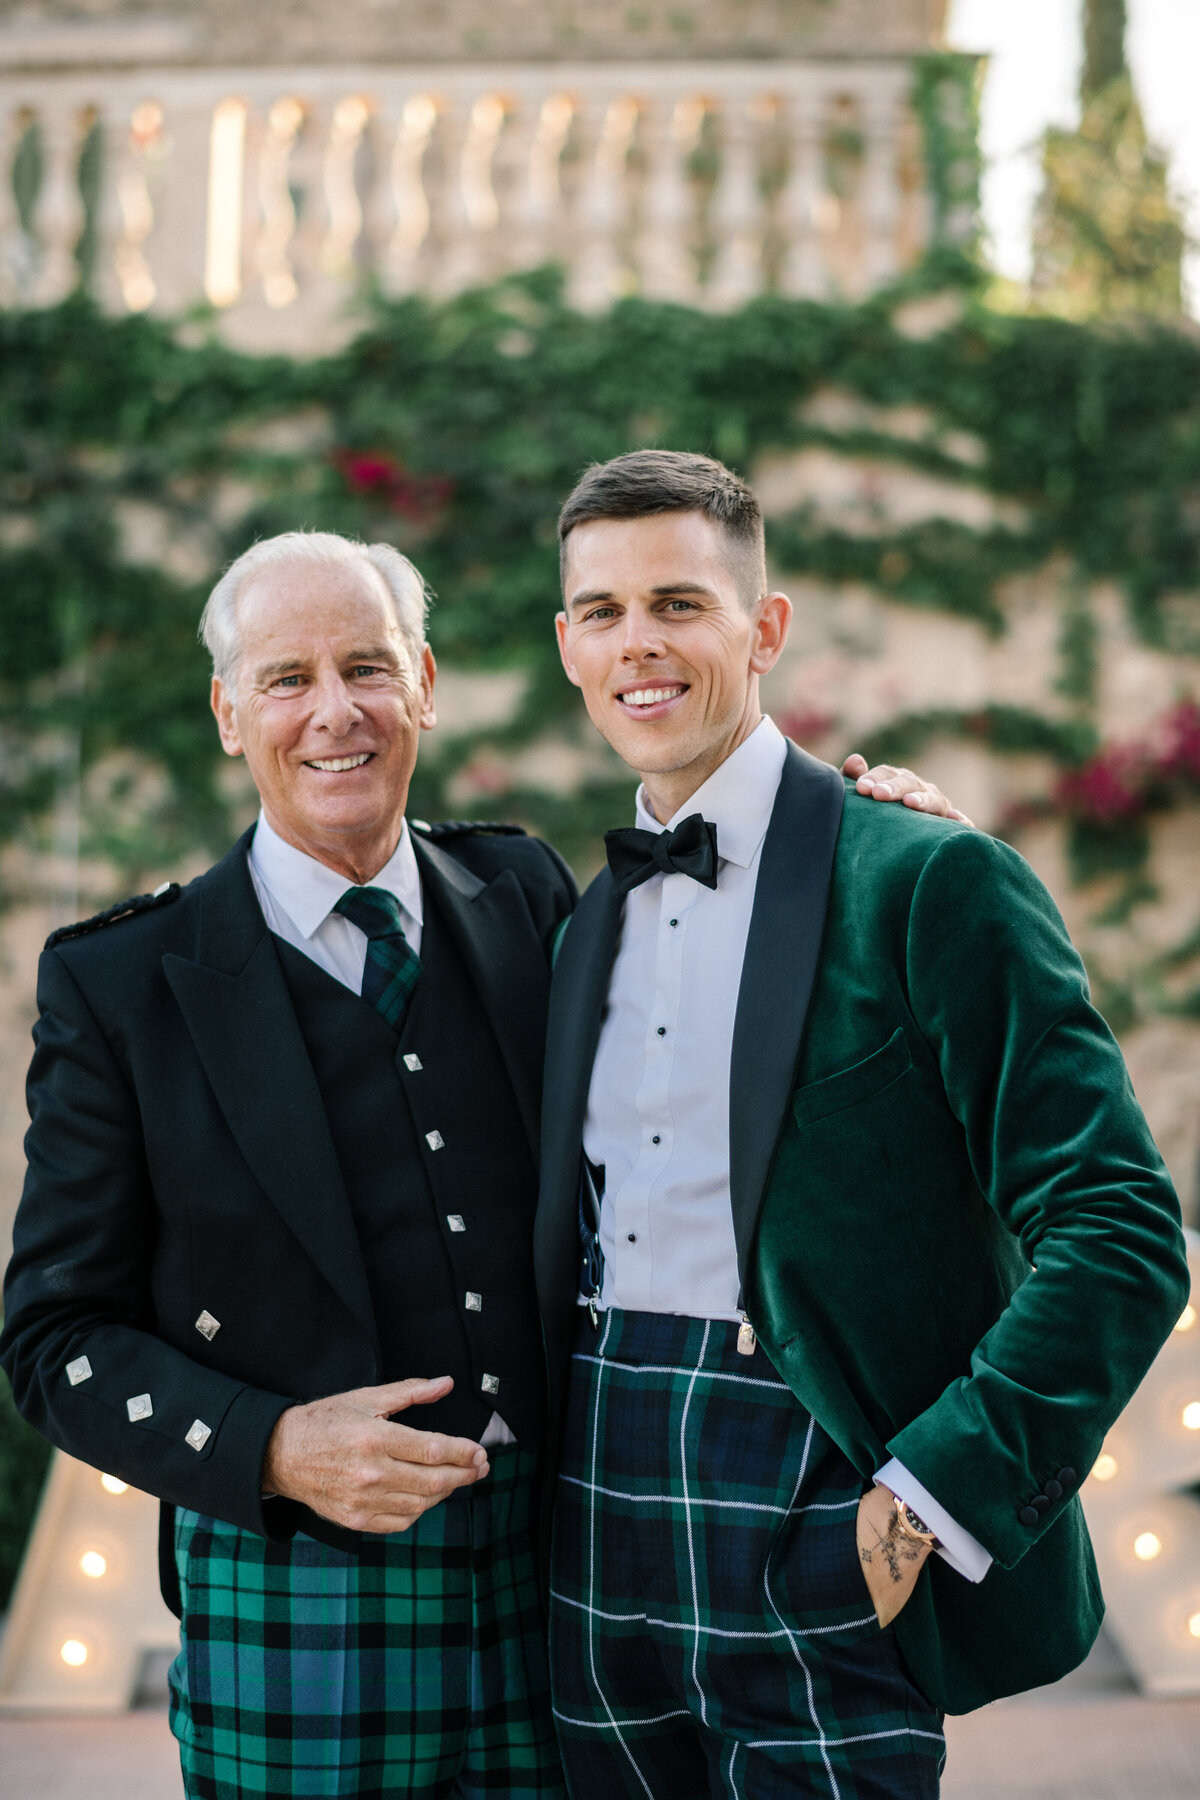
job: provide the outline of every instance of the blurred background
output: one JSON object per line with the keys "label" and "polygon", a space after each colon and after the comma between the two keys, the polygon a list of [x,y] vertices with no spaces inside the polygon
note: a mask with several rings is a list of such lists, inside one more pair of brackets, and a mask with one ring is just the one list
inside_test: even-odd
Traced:
{"label": "blurred background", "polygon": [[[557,508],[585,464],[645,444],[710,451],[746,474],[763,496],[772,579],[795,599],[797,623],[766,700],[782,727],[835,763],[850,749],[914,765],[1031,860],[1063,908],[1193,1224],[1200,1218],[1200,524],[1199,4],[1193,0],[544,0],[4,0],[0,29],[0,1255],[18,1194],[36,954],[48,930],[132,892],[199,873],[254,814],[243,772],[219,755],[195,623],[215,574],[258,535],[314,526],[396,543],[432,582],[441,725],[422,750],[413,813],[515,819],[552,838],[589,876],[604,827],[629,815],[630,779],[588,727],[553,652]],[[16,1573],[45,1463],[0,1392],[0,1607]],[[1200,1481],[1200,1407],[1169,1404],[1160,1427],[1176,1490]],[[1200,1685],[1200,1512],[1191,1499],[1191,1600],[1178,1628]],[[1178,1339],[1200,1401],[1200,1329]]]}

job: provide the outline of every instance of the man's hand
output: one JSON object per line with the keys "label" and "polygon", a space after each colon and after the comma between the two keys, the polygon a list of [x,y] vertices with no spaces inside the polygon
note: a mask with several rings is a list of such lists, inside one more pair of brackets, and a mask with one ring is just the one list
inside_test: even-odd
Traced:
{"label": "man's hand", "polygon": [[886,1627],[898,1616],[911,1595],[924,1562],[932,1552],[928,1546],[914,1541],[901,1532],[895,1521],[895,1498],[888,1489],[877,1485],[869,1489],[860,1502],[857,1517],[857,1539],[859,1556],[870,1595],[881,1627]]}
{"label": "man's hand", "polygon": [[488,1454],[478,1443],[394,1423],[389,1415],[443,1398],[454,1387],[451,1376],[432,1379],[414,1378],[376,1387],[360,1389],[287,1409],[277,1421],[268,1444],[262,1471],[263,1491],[300,1501],[325,1519],[351,1529],[382,1534],[406,1530],[423,1513],[455,1490],[489,1474]]}
{"label": "man's hand", "polygon": [[864,756],[853,752],[842,764],[842,774],[856,780],[857,792],[881,801],[902,800],[907,806],[934,816],[946,817],[973,827],[973,822],[951,804],[936,785],[925,781],[911,770],[884,764],[868,768]]}

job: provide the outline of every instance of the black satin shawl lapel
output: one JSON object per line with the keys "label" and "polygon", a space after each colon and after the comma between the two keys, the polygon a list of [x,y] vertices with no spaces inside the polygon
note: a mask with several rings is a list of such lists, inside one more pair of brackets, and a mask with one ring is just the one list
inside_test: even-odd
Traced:
{"label": "black satin shawl lapel", "polygon": [[762,852],[735,1018],[730,1070],[730,1188],[740,1274],[745,1285],[752,1240],[771,1161],[789,1098],[817,966],[845,790],[841,774],[790,744]]}
{"label": "black satin shawl lapel", "polygon": [[162,964],[222,1113],[255,1179],[378,1351],[374,1313],[356,1229],[316,1080],[274,944],[257,901],[246,860],[250,834],[205,879],[196,961],[168,953]]}
{"label": "black satin shawl lapel", "polygon": [[[516,874],[508,869],[486,884],[443,850],[414,834],[412,839],[423,881],[429,888],[464,959],[501,1049],[534,1159],[538,1159],[541,1067],[549,989],[549,971],[545,953]],[[469,1053],[464,1047],[464,1067],[470,1068]]]}
{"label": "black satin shawl lapel", "polygon": [[577,1187],[589,1085],[604,1012],[622,912],[622,899],[614,892],[610,871],[605,867],[584,893],[563,936],[551,986],[543,1102],[541,1195],[535,1232],[535,1262],[544,1309],[553,1307],[567,1289],[573,1298],[578,1263]]}

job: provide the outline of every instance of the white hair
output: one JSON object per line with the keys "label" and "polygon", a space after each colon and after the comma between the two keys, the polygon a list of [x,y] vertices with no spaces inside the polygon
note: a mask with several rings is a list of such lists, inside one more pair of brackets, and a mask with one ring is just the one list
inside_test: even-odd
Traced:
{"label": "white hair", "polygon": [[242,592],[250,580],[267,570],[295,564],[340,568],[370,568],[381,580],[391,602],[396,623],[416,661],[424,648],[429,593],[423,578],[410,560],[386,543],[367,544],[334,534],[316,531],[291,531],[257,542],[230,565],[213,588],[201,616],[199,634],[212,659],[214,674],[232,695],[242,650],[236,609]]}

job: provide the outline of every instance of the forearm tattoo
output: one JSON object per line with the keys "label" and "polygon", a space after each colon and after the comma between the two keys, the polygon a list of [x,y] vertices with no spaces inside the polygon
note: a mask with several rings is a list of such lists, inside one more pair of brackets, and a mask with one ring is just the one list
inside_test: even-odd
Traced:
{"label": "forearm tattoo", "polygon": [[899,1584],[906,1578],[902,1565],[921,1561],[926,1553],[925,1546],[915,1541],[900,1530],[894,1509],[890,1512],[887,1532],[881,1532],[874,1521],[867,1521],[876,1539],[875,1545],[860,1545],[860,1557],[863,1564],[869,1564],[878,1559],[884,1563],[894,1583]]}

